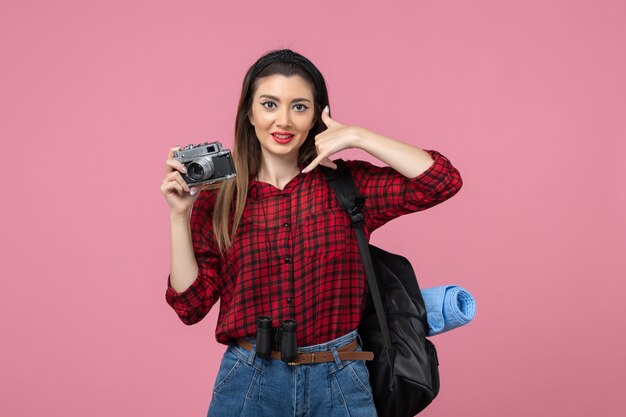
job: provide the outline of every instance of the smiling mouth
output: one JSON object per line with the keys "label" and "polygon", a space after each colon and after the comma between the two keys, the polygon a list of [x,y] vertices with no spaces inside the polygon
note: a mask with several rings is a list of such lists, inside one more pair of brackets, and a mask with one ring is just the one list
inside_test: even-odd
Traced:
{"label": "smiling mouth", "polygon": [[284,144],[289,143],[294,137],[296,135],[290,134],[284,134],[272,133],[272,136],[277,143]]}

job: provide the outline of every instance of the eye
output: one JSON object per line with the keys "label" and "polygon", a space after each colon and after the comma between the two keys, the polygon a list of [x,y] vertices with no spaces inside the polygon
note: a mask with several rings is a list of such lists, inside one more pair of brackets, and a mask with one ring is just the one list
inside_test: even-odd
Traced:
{"label": "eye", "polygon": [[301,112],[302,112],[308,109],[309,107],[303,104],[295,104],[293,107],[296,111]]}
{"label": "eye", "polygon": [[276,105],[273,101],[268,101],[261,103],[262,106],[268,109],[273,109],[277,106]]}

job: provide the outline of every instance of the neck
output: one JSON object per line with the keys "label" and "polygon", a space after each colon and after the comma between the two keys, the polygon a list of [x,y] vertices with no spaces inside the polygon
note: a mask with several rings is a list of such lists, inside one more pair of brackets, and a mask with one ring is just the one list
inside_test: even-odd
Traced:
{"label": "neck", "polygon": [[268,183],[281,190],[296,176],[301,172],[297,164],[297,159],[289,160],[282,158],[269,158],[264,156],[257,177],[258,180]]}

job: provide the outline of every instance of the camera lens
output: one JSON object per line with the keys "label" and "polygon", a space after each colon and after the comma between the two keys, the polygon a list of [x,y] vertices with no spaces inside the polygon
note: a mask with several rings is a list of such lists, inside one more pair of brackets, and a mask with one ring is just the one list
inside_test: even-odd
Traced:
{"label": "camera lens", "polygon": [[189,163],[187,167],[189,177],[190,177],[195,181],[201,181],[209,179],[213,175],[214,171],[214,165],[210,157],[201,157]]}

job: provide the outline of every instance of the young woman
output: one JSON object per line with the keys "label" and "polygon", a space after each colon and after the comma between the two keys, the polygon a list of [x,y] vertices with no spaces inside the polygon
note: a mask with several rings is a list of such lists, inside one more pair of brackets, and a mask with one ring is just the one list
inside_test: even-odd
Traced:
{"label": "young woman", "polygon": [[[181,175],[186,168],[173,158],[173,148],[166,162],[166,176],[160,188],[170,207],[171,237],[171,267],[166,299],[185,324],[200,322],[219,298],[220,308],[216,332],[216,341],[228,345],[215,384],[208,416],[376,416],[365,362],[372,354],[361,351],[356,332],[367,292],[367,282],[355,237],[349,219],[339,206],[318,165],[336,168],[330,157],[342,150],[358,147],[388,165],[382,168],[362,161],[347,161],[347,166],[366,201],[364,209],[366,235],[400,215],[427,209],[453,196],[463,185],[458,171],[437,151],[426,151],[356,126],[345,126],[331,118],[326,84],[319,70],[306,58],[290,50],[278,50],[261,57],[246,73],[237,112],[233,157],[238,176],[215,187],[188,187]],[[262,316],[271,317],[273,351],[270,358],[262,359],[256,352],[257,319]],[[290,363],[281,360],[284,321],[295,320],[298,355]]]}

